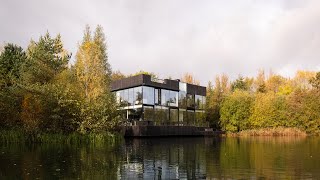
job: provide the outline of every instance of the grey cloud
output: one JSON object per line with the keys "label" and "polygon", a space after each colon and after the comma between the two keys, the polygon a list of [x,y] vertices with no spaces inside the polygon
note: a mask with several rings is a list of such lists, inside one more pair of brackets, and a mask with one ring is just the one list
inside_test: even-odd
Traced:
{"label": "grey cloud", "polygon": [[200,1],[182,0],[166,0],[162,1],[146,0],[70,1],[18,1],[0,0],[0,21],[3,22],[0,31],[0,42],[12,42],[26,47],[31,38],[36,39],[47,30],[53,34],[61,33],[64,42],[67,49],[75,54],[77,49],[77,43],[81,40],[85,23],[93,27],[100,24],[104,27],[108,42],[109,54],[109,59],[113,69],[128,73],[133,73],[141,69],[158,73],[162,77],[170,77],[179,78],[185,72],[192,72],[205,86],[208,80],[213,80],[215,75],[223,73],[229,74],[232,78],[236,78],[238,74],[247,75],[255,75],[259,68],[271,69],[284,75],[290,75],[298,68],[313,70],[320,70],[319,56],[320,33],[319,28],[320,7],[318,1],[313,0],[301,1],[280,0],[262,1],[255,1],[251,0],[243,1],[232,0],[228,1],[218,1],[204,0]]}

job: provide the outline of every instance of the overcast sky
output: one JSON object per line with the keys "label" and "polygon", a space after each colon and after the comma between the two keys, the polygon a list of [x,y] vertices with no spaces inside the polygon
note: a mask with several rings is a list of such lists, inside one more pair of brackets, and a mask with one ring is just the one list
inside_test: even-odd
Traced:
{"label": "overcast sky", "polygon": [[73,53],[73,59],[83,35],[83,31],[86,24],[94,27],[98,24],[102,25],[107,36],[109,59],[112,68],[127,74],[142,70],[154,72],[163,78],[167,77],[180,78],[184,72],[190,72],[205,85],[218,74],[225,73],[234,79],[240,74],[244,76],[255,76],[260,68],[287,76],[292,76],[297,69],[313,70],[320,71],[320,1],[316,0],[220,0],[108,0],[99,1],[61,0],[45,1],[41,0],[0,0],[0,43],[9,42],[18,44],[26,48],[31,38],[36,40],[48,30],[52,35],[61,34],[66,49]]}

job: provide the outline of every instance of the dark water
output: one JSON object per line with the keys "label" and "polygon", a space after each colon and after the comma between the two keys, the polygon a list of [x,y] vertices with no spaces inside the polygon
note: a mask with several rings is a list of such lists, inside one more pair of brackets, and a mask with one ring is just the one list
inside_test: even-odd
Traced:
{"label": "dark water", "polygon": [[40,144],[27,145],[21,144],[14,144],[0,145],[0,179],[79,179],[183,179],[286,179],[320,179],[320,137],[294,138],[295,137],[278,138],[259,138],[166,138],[144,139],[128,139],[119,144],[111,145],[87,145],[75,146]]}

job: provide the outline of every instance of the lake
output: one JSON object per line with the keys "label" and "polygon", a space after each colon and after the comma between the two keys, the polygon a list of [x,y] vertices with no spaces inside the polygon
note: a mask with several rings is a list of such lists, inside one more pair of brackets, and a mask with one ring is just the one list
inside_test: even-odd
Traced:
{"label": "lake", "polygon": [[211,138],[199,138],[159,138],[127,139],[113,145],[70,145],[48,144],[0,144],[0,179],[123,179],[230,179],[320,179],[320,137],[262,137],[240,138],[233,137]]}

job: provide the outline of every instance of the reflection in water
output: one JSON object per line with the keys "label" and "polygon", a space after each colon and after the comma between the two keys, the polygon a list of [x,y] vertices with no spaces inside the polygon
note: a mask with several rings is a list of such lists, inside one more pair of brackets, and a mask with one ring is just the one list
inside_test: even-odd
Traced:
{"label": "reflection in water", "polygon": [[295,137],[254,138],[158,138],[136,139],[127,139],[119,144],[109,145],[99,145],[93,146],[85,145],[69,146],[65,145],[35,144],[31,145],[19,144],[0,145],[0,179],[29,179],[70,178],[93,179],[194,179],[232,178],[235,179],[246,179],[250,178],[257,179],[263,178],[268,179],[303,179],[307,178],[320,179],[320,137],[299,138]]}

